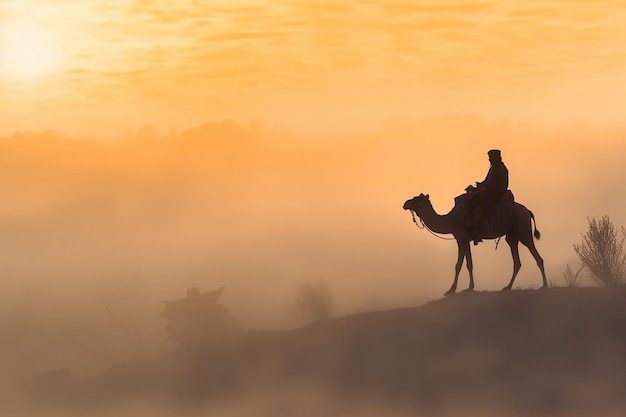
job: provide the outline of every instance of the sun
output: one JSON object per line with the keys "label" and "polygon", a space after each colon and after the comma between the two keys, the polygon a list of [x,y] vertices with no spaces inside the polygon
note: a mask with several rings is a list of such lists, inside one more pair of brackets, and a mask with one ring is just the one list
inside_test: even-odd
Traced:
{"label": "sun", "polygon": [[27,30],[15,28],[3,31],[0,35],[0,74],[3,74],[22,79],[35,79],[52,72],[57,68],[59,59],[59,50],[58,46],[52,37],[45,33],[32,29]]}

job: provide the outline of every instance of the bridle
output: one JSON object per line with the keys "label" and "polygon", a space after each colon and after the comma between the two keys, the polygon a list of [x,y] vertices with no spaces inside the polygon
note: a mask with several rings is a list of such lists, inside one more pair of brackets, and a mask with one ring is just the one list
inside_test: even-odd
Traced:
{"label": "bridle", "polygon": [[[422,219],[417,215],[413,209],[409,209],[409,210],[411,213],[413,222],[419,229],[423,229],[426,227]],[[417,218],[420,220],[418,224]]]}
{"label": "bridle", "polygon": [[[457,239],[453,236],[454,237],[445,237],[438,234],[432,230],[426,225],[421,217],[411,208],[408,209],[411,213],[413,221],[418,228],[421,229],[425,229],[434,236],[440,239],[445,240],[453,240]],[[416,218],[416,216],[419,220],[419,223]]]}

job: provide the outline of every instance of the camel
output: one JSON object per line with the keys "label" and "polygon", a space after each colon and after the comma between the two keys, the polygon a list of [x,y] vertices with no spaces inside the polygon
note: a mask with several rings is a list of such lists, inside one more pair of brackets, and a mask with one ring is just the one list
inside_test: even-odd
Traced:
{"label": "camel", "polygon": [[[450,295],[456,292],[459,275],[464,259],[469,273],[469,286],[466,291],[474,290],[473,266],[470,242],[473,238],[469,233],[463,221],[462,209],[456,206],[448,214],[440,215],[434,209],[428,195],[421,194],[403,203],[403,209],[412,211],[419,217],[425,226],[433,232],[443,234],[452,234],[458,245],[458,258],[455,268],[455,274],[452,286],[444,295]],[[533,234],[536,239],[540,239],[540,234],[536,227],[536,221],[533,229],[531,221],[535,221],[533,213],[523,205],[516,202],[509,202],[503,204],[511,204],[510,209],[499,226],[495,224],[490,227],[481,227],[480,234],[480,239],[494,239],[504,236],[511,250],[513,261],[513,273],[509,283],[502,290],[510,290],[521,267],[518,246],[519,241],[525,245],[533,256],[542,274],[543,284],[542,288],[548,287],[542,258],[534,245]]]}

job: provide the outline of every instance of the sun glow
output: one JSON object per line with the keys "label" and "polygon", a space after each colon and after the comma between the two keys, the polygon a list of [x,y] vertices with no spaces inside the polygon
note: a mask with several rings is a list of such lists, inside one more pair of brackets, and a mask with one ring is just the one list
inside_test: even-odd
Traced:
{"label": "sun glow", "polygon": [[57,68],[59,59],[59,49],[57,44],[52,37],[45,33],[36,30],[18,29],[6,29],[0,36],[0,74],[2,74],[22,79],[35,79],[52,72]]}

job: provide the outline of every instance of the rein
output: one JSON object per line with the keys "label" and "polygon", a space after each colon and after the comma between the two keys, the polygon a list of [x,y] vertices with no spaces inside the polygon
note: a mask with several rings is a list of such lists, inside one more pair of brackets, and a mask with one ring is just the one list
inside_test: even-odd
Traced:
{"label": "rein", "polygon": [[[421,217],[417,216],[413,210],[410,210],[412,217],[413,221],[418,228],[421,229],[425,229],[429,232],[434,236],[440,239],[445,240],[455,240],[454,236],[453,238],[448,238],[441,236],[435,232],[428,228],[421,218]],[[495,243],[495,250],[499,249],[498,248],[499,243],[502,237],[501,235],[500,237],[496,238]],[[419,223],[416,218],[416,217],[419,218]]]}
{"label": "rein", "polygon": [[424,224],[422,219],[418,217],[420,219],[421,225],[417,222],[415,212],[412,210],[410,210],[412,217],[413,221],[415,224],[419,229],[423,229],[425,228],[425,224]]}
{"label": "rein", "polygon": [[416,218],[416,213],[412,210],[410,210],[410,211],[412,215],[413,221],[418,228],[421,229],[425,229],[434,236],[440,239],[445,240],[455,240],[455,237],[449,237],[451,238],[441,236],[429,228],[428,227],[418,215],[417,218],[419,218],[419,224]]}

